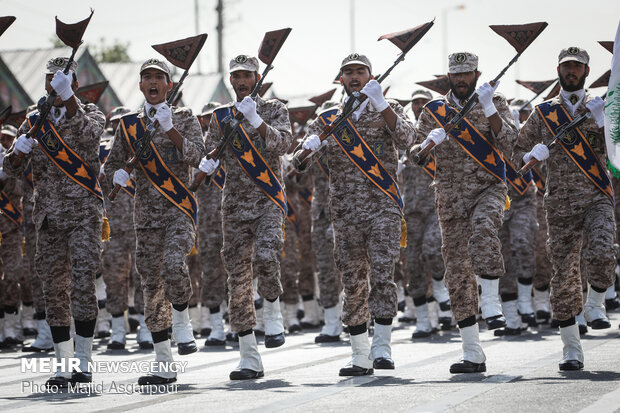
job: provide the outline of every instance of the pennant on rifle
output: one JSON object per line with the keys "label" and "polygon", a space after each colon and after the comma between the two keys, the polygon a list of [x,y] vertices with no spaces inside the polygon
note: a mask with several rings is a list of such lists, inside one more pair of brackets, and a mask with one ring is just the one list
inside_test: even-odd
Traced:
{"label": "pennant on rifle", "polygon": [[63,43],[72,48],[77,48],[82,42],[82,38],[85,31],[92,17],[95,10],[91,9],[91,13],[89,17],[79,22],[71,24],[67,24],[62,22],[56,16],[56,33],[58,37]]}
{"label": "pennant on rifle", "polygon": [[332,98],[336,90],[335,88],[331,89],[331,90],[320,95],[315,96],[310,98],[309,101],[320,107],[321,105]]}
{"label": "pennant on rifle", "polygon": [[387,39],[399,48],[403,53],[407,53],[430,29],[434,23],[434,19],[433,21],[405,30],[388,34],[381,36],[378,40]]}
{"label": "pennant on rifle", "polygon": [[7,30],[16,19],[16,17],[12,16],[2,16],[4,17],[0,17],[0,36]]}
{"label": "pennant on rifle", "polygon": [[316,110],[316,106],[308,106],[304,107],[288,108],[289,116],[291,122],[296,122],[301,125],[306,123],[312,116]]}
{"label": "pennant on rifle", "polygon": [[494,31],[509,42],[515,49],[518,53],[522,53],[542,32],[549,24],[545,22],[538,22],[534,23],[519,25],[494,25],[488,26]]}
{"label": "pennant on rifle", "polygon": [[590,88],[607,87],[609,84],[609,82],[611,74],[611,70],[607,70],[604,74],[595,81],[589,86]]}
{"label": "pennant on rifle", "polygon": [[615,41],[598,41],[598,43],[602,46],[608,51],[613,54],[614,42]]}
{"label": "pennant on rifle", "polygon": [[544,99],[544,100],[548,100],[556,96],[560,93],[561,86],[560,85],[558,80],[549,93]]}
{"label": "pennant on rifle", "polygon": [[107,87],[109,83],[108,81],[104,81],[81,87],[76,90],[75,95],[81,100],[85,102],[90,103],[96,104]]}
{"label": "pennant on rifle", "polygon": [[442,95],[447,94],[450,89],[450,85],[447,75],[442,76],[428,81],[417,82],[415,83],[424,87]]}
{"label": "pennant on rifle", "polygon": [[278,52],[290,33],[292,29],[290,28],[285,28],[279,30],[271,31],[266,33],[261,44],[258,54],[260,60],[267,65],[270,65],[273,61]]}
{"label": "pennant on rifle", "polygon": [[152,48],[165,57],[173,65],[185,70],[188,70],[198,55],[207,38],[207,34],[203,34],[167,43],[152,45]]}
{"label": "pennant on rifle", "polygon": [[545,81],[530,81],[516,80],[517,83],[523,86],[536,94],[540,94],[541,93],[554,83],[558,79],[553,79]]}

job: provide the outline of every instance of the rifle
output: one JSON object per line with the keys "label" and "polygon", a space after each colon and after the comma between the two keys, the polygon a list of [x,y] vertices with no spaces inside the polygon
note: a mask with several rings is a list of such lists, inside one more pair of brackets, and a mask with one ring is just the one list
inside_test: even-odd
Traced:
{"label": "rifle", "polygon": [[[56,33],[59,39],[66,45],[72,48],[72,52],[63,71],[64,75],[68,74],[70,67],[74,60],[77,50],[83,42],[82,38],[95,10],[91,9],[91,14],[87,19],[73,24],[68,24],[64,23],[55,16],[56,26]],[[30,130],[25,134],[29,138],[35,138],[41,128],[52,108],[57,95],[56,91],[52,88],[48,96],[39,106],[39,116],[37,120]],[[14,152],[11,155],[11,164],[15,169],[22,164],[25,154],[19,152],[16,157]]]}
{"label": "rifle", "polygon": [[[504,38],[514,47],[517,53],[513,58],[494,79],[489,82],[493,86],[503,76],[509,67],[516,62],[523,52],[540,34],[549,25],[545,22],[534,23],[521,25],[493,25],[488,27]],[[447,123],[442,127],[447,134],[452,128],[456,127],[475,106],[477,102],[477,93],[474,93],[462,109]],[[414,161],[419,165],[423,165],[428,155],[435,145],[434,142],[429,142],[428,145],[414,156]]]}
{"label": "rifle", "polygon": [[[203,34],[171,42],[155,45],[151,45],[155,50],[164,56],[169,62],[178,67],[184,69],[182,76],[176,84],[174,88],[167,97],[166,104],[171,105],[175,100],[177,94],[181,86],[188,74],[189,69],[201,50],[207,38],[207,34]],[[127,162],[124,169],[129,175],[132,172],[139,160],[149,147],[153,135],[160,124],[156,121],[148,124],[144,135],[141,139],[141,143],[138,150]],[[114,200],[121,187],[117,183],[108,196],[112,200]]]}
{"label": "rifle", "polygon": [[[259,59],[266,65],[261,77],[255,85],[250,95],[251,98],[255,98],[260,92],[264,80],[269,71],[273,69],[272,63],[288,36],[292,29],[290,28],[285,28],[279,30],[267,32],[262,40],[258,55]],[[238,110],[234,117],[228,117],[224,121],[228,123],[229,131],[220,140],[216,148],[207,154],[206,158],[219,160],[222,156],[226,147],[236,133],[236,129],[244,118],[244,115]],[[196,176],[189,189],[194,192],[198,189],[203,180],[207,179],[207,184],[211,182],[211,177],[215,175],[216,171],[210,176],[200,170]]]}
{"label": "rifle", "polygon": [[[399,56],[394,62],[376,81],[380,84],[400,62],[404,60],[405,56],[419,41],[430,29],[434,25],[434,20],[429,22],[404,31],[392,33],[381,36],[378,40],[387,39],[397,46],[402,51]],[[328,125],[325,125],[319,137],[322,142],[335,132],[358,108],[367,98],[367,96],[355,91],[348,100],[339,116],[332,122]],[[292,162],[296,169],[301,170],[306,168],[309,157],[313,151],[306,149],[302,151],[301,143],[295,151],[300,151],[293,157]]]}

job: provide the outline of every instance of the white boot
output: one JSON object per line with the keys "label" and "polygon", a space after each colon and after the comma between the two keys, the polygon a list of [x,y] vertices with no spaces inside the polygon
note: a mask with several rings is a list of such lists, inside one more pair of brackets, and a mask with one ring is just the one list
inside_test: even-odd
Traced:
{"label": "white boot", "polygon": [[589,294],[584,307],[584,315],[587,322],[593,329],[604,329],[612,327],[606,315],[604,304],[605,298],[605,292],[599,293],[590,287]]}
{"label": "white boot", "polygon": [[259,307],[261,308],[255,310],[256,312],[256,324],[253,328],[253,332],[254,331],[256,335],[261,336],[265,335],[264,311],[263,307]]}
{"label": "white boot", "polygon": [[310,329],[319,327],[320,323],[319,313],[319,309],[318,304],[315,298],[313,298],[310,300],[303,301],[304,313],[304,317],[300,321],[302,328]]}
{"label": "white boot", "polygon": [[415,331],[412,335],[412,339],[423,338],[429,337],[432,333],[432,328],[430,320],[429,313],[428,302],[423,304],[415,307],[415,312],[417,316],[416,327]]}
{"label": "white boot", "polygon": [[50,328],[46,320],[37,320],[37,336],[34,342],[28,347],[24,347],[22,351],[30,351],[34,352],[45,351],[50,351],[54,346]]}
{"label": "white boot", "polygon": [[584,357],[580,341],[579,328],[576,323],[571,326],[560,328],[560,333],[563,344],[563,357],[559,366],[560,370],[578,370],[583,368]]}
{"label": "white boot", "polygon": [[289,333],[297,332],[301,330],[300,322],[297,317],[297,304],[285,304],[286,319]]}
{"label": "white boot", "polygon": [[74,359],[74,344],[73,339],[69,339],[69,340],[58,343],[54,343],[53,345],[55,353],[55,359],[61,362],[61,365],[58,366],[56,372],[54,376],[51,380],[55,378],[62,378],[67,380],[71,379],[72,375],[72,370],[70,367],[70,359]]}
{"label": "white boot", "polygon": [[28,333],[28,335],[35,335],[31,333],[36,332],[37,328],[37,324],[34,319],[34,309],[33,305],[22,305],[21,318],[21,322],[24,332],[24,334]]}
{"label": "white boot", "polygon": [[391,355],[391,337],[392,325],[383,325],[376,322],[375,319],[374,331],[371,348],[370,357],[373,361],[373,367],[380,369],[394,369],[394,364]]}
{"label": "white boot", "polygon": [[364,333],[356,335],[351,335],[350,337],[352,352],[352,359],[345,367],[341,369],[339,375],[342,376],[358,376],[372,374],[373,372],[373,364],[370,358],[370,350],[371,348],[367,330]]}
{"label": "white boot", "polygon": [[170,340],[166,340],[154,344],[155,354],[155,365],[149,376],[144,376],[140,377],[138,382],[140,385],[151,384],[155,384],[162,381],[168,383],[176,381],[177,373],[172,355]]}
{"label": "white boot", "polygon": [[521,335],[522,319],[518,312],[518,300],[511,300],[509,301],[502,301],[502,307],[506,320],[506,327],[502,329],[495,330],[494,336],[502,336]]}
{"label": "white boot", "polygon": [[428,314],[431,326],[431,331],[435,332],[438,331],[439,327],[439,307],[437,301],[433,300],[433,301],[427,303],[428,309]]}
{"label": "white boot", "polygon": [[23,343],[20,325],[20,317],[19,312],[10,314],[5,312],[4,323],[4,339],[3,344],[8,345],[15,345]]}
{"label": "white boot", "polygon": [[490,279],[479,278],[481,288],[480,301],[481,305],[482,315],[486,322],[489,330],[500,328],[506,326],[506,321],[502,313],[499,292],[499,279],[488,280]]}
{"label": "white boot", "polygon": [[106,290],[106,285],[103,276],[100,276],[96,278],[96,296],[98,301],[105,301],[107,297]]}
{"label": "white boot", "polygon": [[537,321],[546,323],[551,318],[550,297],[550,289],[548,288],[542,292],[534,287],[533,292],[533,302]]}
{"label": "white boot", "polygon": [[110,315],[105,307],[98,310],[97,320],[96,324],[95,333],[96,338],[110,337]]}
{"label": "white boot", "polygon": [[192,327],[189,315],[189,309],[185,308],[183,311],[179,311],[173,308],[172,309],[172,339],[176,342],[179,355],[189,354],[197,351],[197,348],[194,339]]}
{"label": "white boot", "polygon": [[532,304],[532,291],[533,287],[532,284],[522,284],[517,282],[518,291],[518,295],[517,306],[519,314],[524,315],[529,314],[533,314],[534,310]]}
{"label": "white boot", "polygon": [[138,331],[136,336],[136,340],[139,345],[140,349],[153,349],[153,340],[152,335],[145,323],[145,318],[144,314],[139,314],[139,326]]}
{"label": "white boot", "polygon": [[433,296],[438,303],[442,303],[450,300],[448,289],[445,284],[444,279],[436,280],[433,277],[432,280]]}
{"label": "white boot", "polygon": [[211,330],[210,315],[210,309],[203,305],[201,308],[201,316],[200,321],[201,319],[200,328],[200,333],[202,337],[208,336],[210,334]]}
{"label": "white boot", "polygon": [[462,361],[484,366],[482,369],[480,367],[474,371],[453,371],[454,364],[451,368],[451,372],[479,372],[486,371],[486,367],[484,365],[486,358],[480,342],[479,333],[479,327],[477,323],[474,325],[459,329],[462,340],[463,360]]}
{"label": "white boot", "polygon": [[[81,373],[76,371],[73,375],[73,380],[79,382],[92,382],[92,374],[89,368],[89,363],[92,363],[92,351],[93,337],[83,337],[76,333],[75,340],[75,356],[79,361],[79,366]],[[124,317],[122,317],[123,325],[124,323]]]}
{"label": "white boot", "polygon": [[410,296],[406,296],[405,299],[405,310],[402,314],[402,316],[397,320],[400,322],[405,322],[410,323],[416,321],[416,313],[412,297]]}
{"label": "white boot", "polygon": [[205,342],[205,346],[211,346],[215,345],[222,346],[226,344],[226,335],[224,327],[224,323],[221,310],[218,313],[209,313],[211,328],[211,332]]}
{"label": "white boot", "polygon": [[120,316],[112,318],[111,327],[111,331],[110,344],[108,344],[107,348],[113,350],[121,350],[125,348],[126,338],[126,332],[125,319],[124,314]]}
{"label": "white boot", "polygon": [[193,306],[195,307],[189,307],[189,312],[190,320],[194,334],[194,335],[198,335],[200,331],[201,321],[201,311],[199,307],[197,306]]}
{"label": "white boot", "polygon": [[239,337],[240,361],[236,370],[230,373],[230,380],[240,380],[258,378],[264,376],[264,371],[255,336],[253,332],[252,333]]}
{"label": "white boot", "polygon": [[265,334],[268,336],[278,335],[279,334],[284,333],[283,319],[282,314],[280,310],[280,301],[278,297],[273,303],[266,299],[263,302],[265,330]]}
{"label": "white boot", "polygon": [[[331,341],[338,341],[341,339],[339,337],[343,330],[341,319],[340,309],[338,305],[332,307],[324,309],[325,319],[325,323],[320,332],[319,336],[330,337],[332,338]],[[314,342],[325,342],[320,339],[317,341],[318,337],[316,337]]]}

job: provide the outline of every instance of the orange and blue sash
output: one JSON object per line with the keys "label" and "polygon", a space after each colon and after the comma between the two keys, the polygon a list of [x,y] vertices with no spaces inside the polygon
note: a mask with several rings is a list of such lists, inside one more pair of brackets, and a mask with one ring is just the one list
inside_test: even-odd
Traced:
{"label": "orange and blue sash", "polygon": [[422,167],[425,172],[433,179],[434,179],[435,169],[436,165],[435,162],[435,158],[433,154],[429,152],[427,159]]}
{"label": "orange and blue sash", "polygon": [[294,207],[292,206],[287,197],[287,220],[292,224],[294,228],[296,233],[298,234],[300,229],[298,220],[297,219],[296,211]]}
{"label": "orange and blue sash", "polygon": [[307,187],[303,187],[303,189],[299,190],[298,193],[300,196],[302,201],[309,207],[311,207],[313,196],[313,191]]}
{"label": "orange and blue sash", "polygon": [[[398,185],[375,155],[356,129],[350,119],[347,119],[332,135],[345,154],[358,168],[366,177],[391,199],[395,202],[402,211],[404,204],[399,189]],[[319,116],[324,125],[329,124],[337,118],[337,109],[332,109],[321,113]]]}
{"label": "orange and blue sash", "polygon": [[24,176],[24,180],[29,187],[33,190],[34,190],[34,186],[32,170],[32,165],[30,161],[28,161],[24,169],[23,176]]}
{"label": "orange and blue sash", "polygon": [[[40,147],[43,151],[54,164],[72,180],[84,188],[103,201],[103,194],[97,178],[97,174],[91,168],[80,156],[69,147],[49,121],[45,120],[41,128],[37,133],[35,137],[39,143]],[[33,125],[39,117],[38,112],[34,112],[28,119],[29,128]]]}
{"label": "orange and blue sash", "polygon": [[[614,195],[610,180],[605,168],[601,164],[598,158],[583,133],[579,128],[575,128],[572,132],[568,133],[565,138],[559,141],[560,145],[568,155],[575,163],[588,179],[614,204]],[[555,137],[561,126],[570,123],[573,119],[562,105],[544,102],[536,106],[536,109],[551,133]]]}
{"label": "orange and blue sash", "polygon": [[22,230],[23,230],[23,221],[22,212],[20,208],[15,205],[4,191],[0,191],[0,213],[5,216]]}
{"label": "orange and blue sash", "polygon": [[222,190],[225,183],[226,174],[224,168],[220,167],[212,179],[215,185],[221,190]]}
{"label": "orange and blue sash", "polygon": [[[278,179],[250,139],[247,133],[240,124],[235,131],[235,135],[229,144],[229,147],[243,170],[266,195],[271,200],[282,210],[285,216],[287,216],[287,202],[286,195],[282,186]],[[220,108],[214,111],[214,116],[217,124],[222,134],[225,135],[228,129],[227,122],[233,119],[236,111],[231,106]]]}
{"label": "orange and blue sash", "polygon": [[[502,156],[499,152],[471,123],[468,119],[464,118],[459,124],[451,129],[448,133],[453,140],[460,146],[479,164],[487,171],[501,181],[506,181],[506,170],[505,163]],[[441,100],[433,100],[426,105],[425,108],[438,124],[442,127],[452,119],[458,112]]]}
{"label": "orange and blue sash", "polygon": [[[196,231],[198,204],[195,197],[183,183],[168,167],[157,150],[153,142],[151,141],[148,148],[139,160],[139,164],[146,177],[159,192],[174,205],[190,218]],[[142,138],[146,130],[143,120],[138,117],[137,113],[132,113],[122,117],[120,123],[123,134],[131,150],[135,154],[143,143]]]}
{"label": "orange and blue sash", "polygon": [[506,174],[507,182],[516,190],[519,195],[523,195],[528,189],[532,181],[532,173],[533,172],[529,171],[522,177],[519,176],[517,171],[507,157],[503,157],[506,165]]}
{"label": "orange and blue sash", "polygon": [[534,166],[531,170],[532,175],[532,179],[536,186],[537,190],[537,194],[541,196],[544,196],[546,190],[545,183],[545,179],[541,172],[535,167]]}
{"label": "orange and blue sash", "polygon": [[316,162],[319,167],[328,180],[330,175],[329,168],[327,162],[327,154],[326,150],[323,150],[319,155],[315,157]]}

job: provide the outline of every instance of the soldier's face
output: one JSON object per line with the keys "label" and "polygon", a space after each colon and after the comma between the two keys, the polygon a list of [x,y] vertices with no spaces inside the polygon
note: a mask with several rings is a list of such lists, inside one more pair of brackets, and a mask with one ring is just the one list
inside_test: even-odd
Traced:
{"label": "soldier's face", "polygon": [[471,72],[456,73],[448,74],[449,83],[454,96],[458,98],[459,100],[468,98],[474,91],[476,87],[479,72],[475,71],[469,71]]}
{"label": "soldier's face", "polygon": [[349,95],[354,92],[359,92],[373,77],[370,73],[369,69],[365,66],[360,64],[354,64],[346,66],[342,69],[342,75],[339,82],[343,85],[346,92]]}
{"label": "soldier's face", "polygon": [[237,101],[241,101],[245,97],[250,95],[254,87],[260,78],[260,76],[256,72],[243,70],[239,70],[231,73],[229,79],[232,86],[236,94]]}
{"label": "soldier's face", "polygon": [[14,137],[10,135],[6,134],[1,134],[0,137],[0,143],[4,149],[9,149],[14,139]]}
{"label": "soldier's face", "polygon": [[152,68],[150,68],[145,70],[141,73],[139,87],[145,98],[148,103],[154,105],[162,103],[166,100],[167,94],[172,88],[172,82],[169,81],[165,72]]}
{"label": "soldier's face", "polygon": [[569,61],[563,63],[558,66],[557,70],[559,77],[560,84],[564,90],[570,92],[579,90],[584,87],[586,78],[589,73],[589,66],[576,61]]}
{"label": "soldier's face", "polygon": [[427,99],[422,98],[418,98],[411,101],[411,108],[416,118],[417,119],[418,119],[420,115],[425,104],[429,102],[429,100]]}

